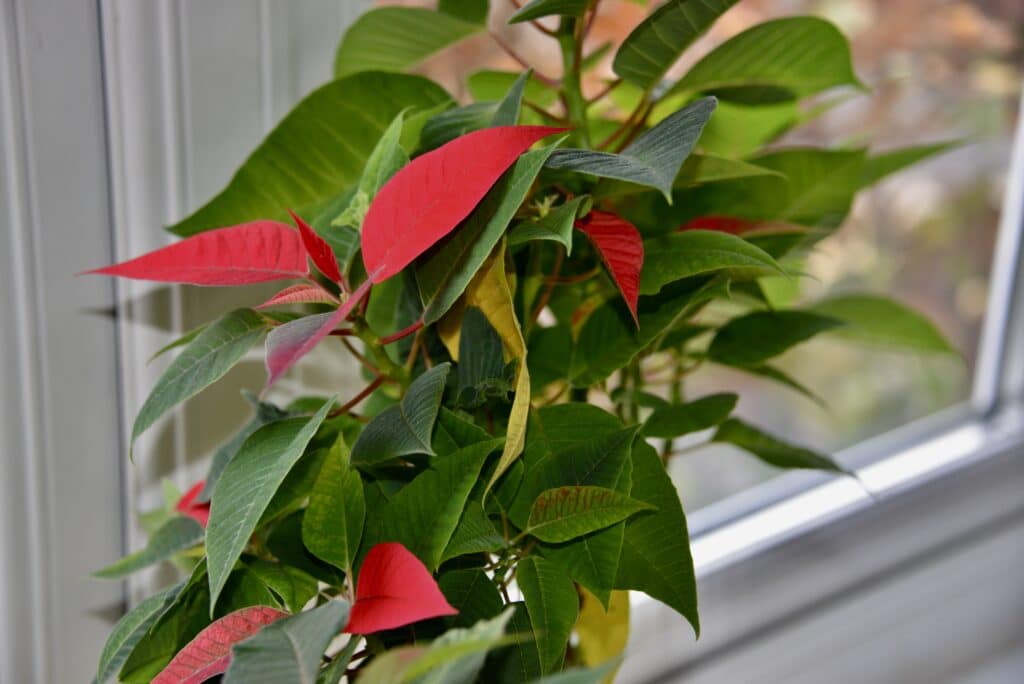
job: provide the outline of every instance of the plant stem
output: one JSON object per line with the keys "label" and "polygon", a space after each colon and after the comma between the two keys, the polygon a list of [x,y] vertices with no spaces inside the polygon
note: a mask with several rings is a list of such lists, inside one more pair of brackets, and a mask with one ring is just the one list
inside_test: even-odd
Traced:
{"label": "plant stem", "polygon": [[421,318],[409,326],[391,335],[379,339],[379,345],[385,345],[390,344],[418,331],[425,325]]}
{"label": "plant stem", "polygon": [[342,406],[330,413],[329,417],[336,417],[344,414],[348,412],[376,390],[386,380],[386,376],[380,375],[362,390]]}
{"label": "plant stem", "polygon": [[[489,35],[502,50],[525,69],[532,69],[533,67],[509,44],[498,34],[493,31],[489,31]],[[550,87],[555,88],[559,88],[559,81],[543,74],[534,69],[532,77]]]}
{"label": "plant stem", "polygon": [[580,21],[573,17],[563,17],[560,23],[557,37],[562,53],[563,72],[562,79],[562,94],[567,116],[571,125],[575,128],[574,135],[583,147],[590,148],[591,142],[587,120],[587,103],[582,94],[580,73],[582,48],[582,33]]}

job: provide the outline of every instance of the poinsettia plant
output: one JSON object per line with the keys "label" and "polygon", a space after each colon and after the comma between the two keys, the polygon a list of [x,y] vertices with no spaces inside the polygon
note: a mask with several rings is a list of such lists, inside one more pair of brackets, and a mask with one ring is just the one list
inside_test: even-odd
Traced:
{"label": "poinsettia plant", "polygon": [[[861,89],[844,36],[822,18],[790,17],[755,26],[713,49],[679,79],[666,79],[670,66],[735,0],[670,0],[657,8],[616,48],[612,78],[596,92],[583,92],[584,78],[608,48],[587,52],[597,0],[535,0],[518,8],[510,22],[531,24],[561,46],[562,73],[479,71],[467,77],[472,102],[457,103],[435,82],[402,72],[449,43],[486,30],[487,0],[440,0],[438,10],[389,6],[368,11],[341,38],[333,80],[301,101],[257,148],[222,192],[171,229],[182,241],[95,273],[200,286],[235,286],[281,280],[279,293],[225,314],[167,346],[179,349],[135,418],[132,442],[173,407],[218,380],[262,338],[268,377],[248,423],[213,455],[206,479],[146,517],[153,530],[147,546],[97,573],[113,579],[172,558],[188,577],[142,602],[117,624],[101,657],[97,682],[198,682],[223,673],[227,682],[598,682],[612,679],[628,632],[628,591],[643,592],[668,605],[699,631],[696,583],[683,507],[666,469],[680,437],[730,443],[776,467],[844,472],[833,460],[733,417],[736,395],[685,396],[684,381],[717,365],[778,383],[781,391],[807,391],[772,363],[775,357],[818,334],[835,334],[922,351],[951,351],[931,323],[892,299],[846,294],[792,309],[778,306],[764,279],[798,278],[802,258],[839,227],[859,189],[945,147],[934,145],[873,154],[859,148],[787,148],[774,141],[828,106],[801,109],[803,99],[840,88]],[[338,395],[275,403],[273,384],[320,344],[361,364],[366,386],[338,387]]]}

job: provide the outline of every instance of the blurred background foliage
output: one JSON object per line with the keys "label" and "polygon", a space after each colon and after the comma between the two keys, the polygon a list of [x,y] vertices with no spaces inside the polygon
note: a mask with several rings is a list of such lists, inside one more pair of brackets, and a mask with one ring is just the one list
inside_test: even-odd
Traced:
{"label": "blurred background foliage", "polygon": [[[804,268],[811,278],[778,282],[772,292],[779,302],[791,303],[852,290],[886,293],[929,315],[962,353],[963,359],[924,358],[820,338],[805,345],[778,364],[824,400],[824,407],[798,394],[719,368],[705,369],[688,379],[687,396],[730,390],[741,394],[739,412],[792,441],[831,452],[967,400],[987,297],[990,267],[1024,65],[1024,1],[1003,0],[744,0],[722,17],[668,74],[675,78],[716,45],[759,22],[779,16],[810,14],[830,19],[851,41],[858,75],[872,90],[867,94],[831,93],[805,105],[809,111],[828,103],[825,113],[784,136],[777,145],[870,146],[874,150],[946,140],[962,141],[957,149],[899,173],[860,195],[843,228],[807,258]],[[671,471],[690,511],[775,475],[775,471],[723,445],[714,445],[674,458]],[[467,102],[466,76],[483,68],[517,69],[521,66],[488,35],[480,35],[432,57],[418,69]],[[543,73],[558,75],[560,60],[556,42],[526,24],[508,26],[504,20],[516,9],[514,0],[491,0],[490,29],[517,54]],[[659,2],[603,0],[586,51],[623,39]],[[589,75],[584,93],[596,94],[613,76],[610,51]],[[433,0],[377,3],[433,6]]]}

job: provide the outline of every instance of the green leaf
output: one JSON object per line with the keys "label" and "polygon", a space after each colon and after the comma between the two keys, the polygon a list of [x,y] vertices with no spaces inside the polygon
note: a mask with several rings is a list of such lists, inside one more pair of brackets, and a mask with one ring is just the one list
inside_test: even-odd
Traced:
{"label": "green leaf", "polygon": [[184,586],[184,582],[165,589],[142,601],[120,619],[113,627],[101,654],[94,684],[109,684],[118,681],[118,673],[136,646],[171,603],[175,600]]}
{"label": "green leaf", "polygon": [[245,547],[264,511],[293,466],[301,457],[333,404],[333,400],[325,402],[318,412],[308,420],[300,418],[283,420],[263,426],[247,439],[239,452],[225,469],[214,491],[211,503],[211,512],[206,534],[211,610],[215,605],[229,573]]}
{"label": "green leaf", "polygon": [[427,109],[451,100],[444,90],[429,80],[419,76],[373,72],[359,74],[339,79],[316,90],[300,102],[271,132],[236,173],[226,188],[191,216],[168,229],[172,232],[184,236],[251,220],[286,217],[286,207],[304,208],[329,199],[358,180],[376,142],[396,115],[406,108]]}
{"label": "green leaf", "polygon": [[[734,180],[770,176],[785,179],[782,173],[743,161],[705,154],[692,153],[686,160],[676,176],[673,186],[674,191],[706,184]],[[624,181],[602,180],[594,190],[594,195],[600,198],[607,198],[638,193],[647,191],[642,186]],[[706,127],[700,142],[703,148],[708,128]],[[709,123],[716,120],[718,109]]]}
{"label": "green leaf", "polygon": [[543,673],[560,670],[570,635],[578,614],[579,596],[572,581],[562,570],[542,558],[531,556],[520,561],[516,570],[516,581],[524,597],[533,631],[535,635]]}
{"label": "green leaf", "polygon": [[495,584],[482,569],[475,568],[453,570],[443,573],[438,579],[438,585],[449,604],[458,610],[458,614],[445,618],[451,627],[469,627],[482,620],[490,619],[498,615],[504,607],[504,602]]}
{"label": "green leaf", "polygon": [[362,546],[362,555],[376,544],[384,542],[399,542],[418,557],[432,572],[436,569],[463,513],[470,492],[478,478],[485,458],[503,442],[499,439],[470,445],[452,454],[436,458],[431,463],[430,468],[421,473],[395,495],[381,511],[374,511],[375,515],[368,516]]}
{"label": "green leaf", "polygon": [[573,341],[570,327],[564,323],[552,327],[536,329],[530,337],[527,355],[533,390],[537,394],[541,393],[545,387],[555,381],[567,379],[571,362]]}
{"label": "green leaf", "polygon": [[217,449],[212,458],[203,489],[195,500],[199,503],[204,503],[209,501],[212,492],[224,469],[230,461],[237,453],[247,438],[260,427],[267,424],[287,417],[289,414],[272,404],[260,401],[252,395],[246,396],[255,407],[255,414],[230,440]]}
{"label": "green leaf", "polygon": [[369,684],[472,684],[483,665],[487,652],[507,641],[504,635],[505,626],[509,621],[512,611],[507,610],[498,616],[469,628],[451,629],[433,641],[429,647],[405,647],[388,651],[376,657],[370,665],[360,674],[360,683]]}
{"label": "green leaf", "polygon": [[780,172],[747,162],[706,154],[691,154],[684,163],[674,182],[676,188],[693,186],[728,180],[742,179],[761,176],[768,176],[785,177]]}
{"label": "green leaf", "polygon": [[367,71],[400,72],[414,66],[427,57],[483,29],[481,24],[463,20],[453,15],[422,8],[404,7],[382,7],[367,11],[349,26],[337,50],[334,63],[334,73],[336,78]]}
{"label": "green leaf", "polygon": [[452,307],[488,258],[526,197],[541,168],[561,141],[548,146],[522,155],[489,192],[462,224],[437,249],[432,251],[417,263],[416,276],[425,308],[423,318],[426,324],[433,324]]}
{"label": "green leaf", "polygon": [[758,24],[734,37],[711,52],[690,69],[669,92],[711,93],[722,99],[748,104],[773,103],[800,99],[837,86],[847,85],[864,90],[853,69],[849,45],[840,31],[828,21],[814,17],[788,17]]}
{"label": "green leaf", "polygon": [[847,472],[832,460],[825,456],[805,448],[790,445],[736,418],[730,418],[719,426],[712,441],[732,444],[754,455],[763,461],[778,468],[788,468],[816,469],[842,473]]}
{"label": "green leaf", "polygon": [[304,544],[302,537],[302,530],[305,510],[293,513],[274,525],[266,541],[267,548],[276,558],[286,565],[296,568],[330,585],[339,586],[344,582],[344,575],[328,563],[323,562],[309,551]]}
{"label": "green leaf", "polygon": [[687,277],[719,271],[725,271],[732,277],[754,277],[784,273],[778,263],[765,251],[741,238],[724,232],[703,230],[686,230],[644,242],[645,258],[641,275],[640,294],[653,294],[658,292],[667,284]]}
{"label": "green leaf", "polygon": [[[493,103],[503,99],[520,76],[520,72],[488,70],[481,70],[470,75],[467,80],[467,87],[474,101],[478,103]],[[546,107],[554,103],[558,97],[557,91],[546,84],[538,80],[535,74],[526,82],[524,90],[524,99],[542,107]]]}
{"label": "green leaf", "polygon": [[[623,494],[629,493],[631,480],[629,450],[637,428],[622,429],[618,420],[599,410],[587,411],[577,408],[561,412],[545,412],[537,417],[546,433],[542,442],[535,442],[528,448],[523,481],[508,514],[519,529],[526,529],[532,504],[544,490],[564,485],[584,485],[611,488]],[[540,544],[540,552],[606,604],[614,582],[623,535],[624,523],[619,523],[605,529],[587,534],[578,539],[562,544]],[[579,424],[566,427],[563,419],[575,416]],[[573,439],[566,445],[565,439]]]}
{"label": "green leaf", "polygon": [[525,87],[532,75],[532,69],[528,69],[518,76],[499,103],[490,124],[492,126],[513,126],[518,124]]}
{"label": "green leaf", "polygon": [[[510,519],[521,529],[529,530],[529,522],[539,497],[549,490],[565,486],[589,486],[616,488],[623,483],[624,471],[629,461],[631,445],[638,430],[635,426],[603,434],[595,434],[597,428],[590,426],[591,435],[568,446],[554,451],[549,451],[538,457],[524,458],[526,468],[522,485],[509,514]],[[629,491],[627,486],[623,491]]]}
{"label": "green leaf", "polygon": [[196,338],[207,326],[207,324],[202,324],[190,330],[159,349],[148,359],[147,363],[149,363],[167,352],[179,347],[186,345]]}
{"label": "green leaf", "polygon": [[470,500],[467,504],[457,525],[440,559],[442,563],[453,558],[474,553],[488,552],[495,552],[505,547],[505,541],[485,512],[479,501]]}
{"label": "green leaf", "polygon": [[704,153],[732,159],[747,158],[760,150],[766,144],[772,141],[801,121],[801,111],[795,102],[787,102],[770,105],[743,105],[738,103],[720,101],[715,114],[705,127],[699,144]]}
{"label": "green leaf", "polygon": [[124,557],[112,564],[92,574],[97,577],[107,579],[118,579],[159,562],[170,558],[177,553],[193,547],[203,542],[203,528],[194,519],[184,516],[174,516],[153,533],[145,547]]}
{"label": "green leaf", "polygon": [[818,302],[811,307],[812,311],[847,324],[836,330],[836,334],[853,340],[886,347],[918,352],[957,354],[956,350],[932,322],[919,313],[890,298],[875,295],[854,294],[831,297]]}
{"label": "green leaf", "polygon": [[121,669],[117,681],[133,684],[148,684],[166,665],[180,649],[209,624],[209,596],[205,581],[206,577],[205,562],[196,566],[189,578],[165,608],[158,615],[155,621],[131,652]]}
{"label": "green leaf", "polygon": [[932,156],[938,155],[957,147],[960,143],[956,141],[945,142],[900,148],[869,156],[864,163],[862,183],[864,187],[872,185],[887,176]]}
{"label": "green leaf", "polygon": [[317,580],[313,576],[298,568],[265,559],[254,559],[246,563],[249,571],[279,597],[285,606],[292,612],[299,612],[318,592]]}
{"label": "green leaf", "polygon": [[673,182],[683,163],[697,142],[717,103],[714,98],[704,98],[690,104],[664,119],[651,129],[639,137],[619,154],[579,149],[565,149],[556,151],[547,162],[548,168],[576,171],[607,178],[612,178],[658,189],[671,202]]}
{"label": "green leaf", "polygon": [[475,408],[483,404],[491,393],[490,389],[497,389],[497,396],[506,397],[513,385],[505,378],[505,365],[501,338],[488,321],[485,315],[476,307],[468,307],[464,313],[459,341],[459,361],[456,368],[458,384],[458,404],[468,408]]}
{"label": "green leaf", "polygon": [[767,364],[758,366],[742,367],[737,366],[733,367],[743,372],[762,378],[776,382],[798,393],[822,407],[826,407],[826,402],[818,395],[791,376],[778,368]]}
{"label": "green leaf", "polygon": [[302,525],[302,536],[304,544],[313,554],[350,574],[362,535],[366,509],[362,481],[358,473],[349,464],[349,449],[340,435],[329,452],[312,491]]}
{"label": "green leaf", "polygon": [[572,254],[572,232],[576,218],[581,217],[589,211],[592,201],[588,195],[580,195],[550,210],[545,216],[532,220],[519,223],[508,234],[508,245],[513,246],[525,243],[531,240],[549,240],[559,242],[565,247],[567,256]]}
{"label": "green leaf", "polygon": [[843,325],[842,321],[810,311],[786,310],[782,311],[758,311],[732,319],[717,331],[708,348],[708,355],[711,360],[727,365],[740,366],[757,366],[818,334]]}
{"label": "green leaf", "polygon": [[425,152],[441,146],[467,133],[489,127],[491,122],[497,111],[498,106],[497,102],[481,102],[452,108],[434,115],[426,122],[421,133],[420,142],[420,151]]}
{"label": "green leaf", "polygon": [[284,682],[299,684],[315,684],[322,657],[329,643],[348,621],[349,605],[345,600],[334,599],[312,610],[287,617],[267,625],[251,637],[233,646],[230,665],[224,677],[224,684],[278,684]]}
{"label": "green leaf", "polygon": [[604,487],[576,486],[550,489],[541,493],[533,503],[525,532],[545,542],[554,543],[566,542],[598,530],[603,529],[623,520],[638,512],[650,509],[649,505]]}
{"label": "green leaf", "polygon": [[356,636],[352,636],[341,651],[333,657],[329,665],[322,669],[317,680],[317,684],[340,684],[357,649],[362,642],[362,639]]}
{"label": "green leaf", "polygon": [[438,0],[438,10],[442,12],[466,21],[482,25],[486,25],[489,12],[489,0]]}
{"label": "green leaf", "polygon": [[433,446],[436,453],[443,454],[448,454],[475,443],[491,440],[491,435],[485,430],[469,420],[442,406],[439,413],[434,433]]}
{"label": "green leaf", "polygon": [[725,181],[687,189],[677,189],[673,196],[673,206],[657,206],[654,210],[661,225],[681,225],[698,216],[721,215],[756,221],[775,221],[835,229],[843,221],[863,180],[864,150],[824,150],[805,148],[795,148],[765,154],[748,160],[756,165],[779,172],[783,176],[765,176]]}
{"label": "green leaf", "polygon": [[604,682],[608,682],[621,663],[621,658],[616,658],[599,666],[591,668],[570,668],[556,674],[546,676],[536,681],[535,684],[600,684]]}
{"label": "green leaf", "polygon": [[162,374],[137,415],[132,429],[132,442],[173,406],[193,396],[225,375],[266,331],[268,324],[264,318],[251,309],[239,309],[226,314],[210,324],[197,335]]}
{"label": "green leaf", "polygon": [[570,370],[570,381],[577,387],[591,386],[604,380],[613,372],[626,365],[635,356],[676,323],[685,319],[689,313],[712,296],[715,281],[702,278],[694,278],[676,282],[666,286],[656,295],[640,296],[638,307],[639,328],[635,326],[625,306],[614,299],[597,308],[584,322],[574,348]]}
{"label": "green leaf", "polygon": [[696,582],[685,516],[676,488],[666,472],[656,451],[646,441],[638,440],[633,449],[633,482],[631,496],[649,503],[658,509],[653,512],[640,514],[625,523],[625,532],[615,588],[641,591],[673,608],[690,622],[699,637],[700,627],[697,605]]}
{"label": "green leaf", "polygon": [[615,56],[613,66],[615,73],[624,79],[645,89],[655,86],[683,52],[710,27],[717,18],[735,4],[738,0],[669,0],[650,15],[627,36]]}
{"label": "green leaf", "polygon": [[[344,210],[331,221],[331,226],[351,226],[360,229],[371,201],[383,185],[401,168],[409,162],[409,156],[401,145],[404,116],[404,110],[394,118],[376,144],[368,158],[354,195]],[[334,231],[323,231],[328,234]]]}
{"label": "green leaf", "polygon": [[373,466],[398,457],[415,454],[433,455],[431,444],[431,434],[438,412],[445,383],[450,367],[450,363],[441,363],[425,372],[412,382],[399,404],[384,410],[370,421],[359,435],[352,449],[351,458],[353,464],[362,468]]}
{"label": "green leaf", "polygon": [[644,436],[669,439],[714,427],[724,421],[733,412],[739,396],[729,393],[722,393],[707,396],[688,403],[667,405],[654,410],[644,423],[642,430]]}
{"label": "green leaf", "polygon": [[583,16],[591,0],[533,0],[516,11],[508,20],[509,25],[533,20],[547,16],[556,15],[576,17]]}
{"label": "green leaf", "polygon": [[261,527],[272,520],[279,519],[302,507],[308,498],[312,490],[329,450],[325,448],[314,448],[310,447],[292,467],[260,517],[257,527]]}
{"label": "green leaf", "polygon": [[509,608],[514,610],[509,627],[510,636],[513,645],[497,655],[495,673],[487,672],[491,681],[497,681],[507,684],[517,684],[535,681],[542,676],[540,655],[526,606],[521,602],[509,603]]}

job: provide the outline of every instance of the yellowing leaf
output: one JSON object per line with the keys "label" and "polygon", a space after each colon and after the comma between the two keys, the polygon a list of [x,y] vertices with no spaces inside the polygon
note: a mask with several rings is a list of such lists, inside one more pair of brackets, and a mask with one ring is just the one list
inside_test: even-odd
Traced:
{"label": "yellowing leaf", "polygon": [[520,454],[524,446],[530,403],[530,381],[526,361],[526,347],[522,332],[514,311],[512,292],[505,269],[505,243],[503,239],[468,285],[461,299],[438,324],[438,334],[453,357],[457,361],[462,318],[466,307],[475,306],[481,310],[500,337],[507,357],[518,361],[516,374],[515,395],[509,417],[504,448],[498,465],[488,485],[487,491]]}
{"label": "yellowing leaf", "polygon": [[[630,608],[628,591],[618,590],[611,593],[607,612],[596,597],[584,588],[580,587],[582,599],[579,615],[575,629],[579,639],[578,652],[584,664],[591,667],[607,662],[623,653],[628,641]],[[604,684],[613,684],[617,667],[604,680]]]}

